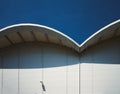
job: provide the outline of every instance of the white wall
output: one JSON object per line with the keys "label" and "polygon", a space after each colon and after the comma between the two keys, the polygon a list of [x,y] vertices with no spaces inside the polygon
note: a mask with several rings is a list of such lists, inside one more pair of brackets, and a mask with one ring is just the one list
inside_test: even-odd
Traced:
{"label": "white wall", "polygon": [[81,94],[120,94],[120,37],[115,38],[111,39],[98,44],[88,49],[83,53],[82,54],[80,59],[81,67]]}
{"label": "white wall", "polygon": [[[1,60],[0,65],[1,67],[3,63],[3,67],[1,68],[0,69],[0,94],[79,94],[79,58],[78,54],[69,49],[67,49],[63,47],[48,44],[28,43],[29,44],[18,45],[11,47],[9,47],[1,51],[2,56],[0,58]],[[43,84],[46,90],[45,92],[43,89],[43,87],[40,81],[43,81]],[[2,88],[2,84],[3,82],[3,86]]]}
{"label": "white wall", "polygon": [[[58,46],[46,44],[35,44],[37,43],[19,45],[14,47],[10,47],[2,51],[0,58],[0,94],[28,94],[26,93],[33,94],[79,94],[79,90],[81,94],[119,94],[120,92],[120,48],[120,42],[119,44],[120,38],[113,38],[115,39],[108,40],[98,44],[88,49],[83,53],[80,54],[80,62],[81,64],[79,68],[79,55],[71,50]],[[42,85],[39,81],[43,81],[46,91],[43,91],[43,89]],[[79,86],[79,82],[80,84],[80,89]]]}
{"label": "white wall", "polygon": [[20,53],[19,60],[19,94],[42,94],[42,90],[40,82],[42,79],[42,60],[41,51],[41,47],[40,47],[36,45],[28,45],[21,47],[19,50],[19,55]]}
{"label": "white wall", "polygon": [[2,94],[2,63],[1,54],[0,57],[0,94]]}
{"label": "white wall", "polygon": [[68,54],[67,58],[68,58],[67,74],[67,80],[68,78],[67,82],[67,86],[68,86],[67,90],[68,90],[67,94],[79,94],[79,87],[78,89],[79,85],[79,78],[80,80],[79,75],[80,77],[79,72],[79,58],[77,54],[70,52],[66,53]]}
{"label": "white wall", "polygon": [[58,50],[59,47],[54,48],[53,46],[47,46],[42,49],[44,49],[43,54],[44,58],[43,60],[44,64],[43,62],[44,70],[44,76],[43,81],[46,87],[46,94],[75,94],[79,94],[79,59],[78,54],[75,53],[71,51],[66,50],[66,51],[62,49]]}
{"label": "white wall", "polygon": [[47,46],[45,47],[44,48],[44,61],[43,59],[44,65],[44,79],[43,77],[44,81],[43,79],[46,89],[46,94],[66,94],[66,70],[67,72],[66,67],[67,66],[66,63],[67,65],[66,51],[62,50],[61,48],[59,51],[57,47],[54,48],[53,46],[51,47],[52,46]]}
{"label": "white wall", "polygon": [[15,51],[8,50],[10,51],[6,51],[5,54],[4,52],[2,57],[3,69],[3,76],[2,74],[3,78],[3,86],[2,91],[3,93],[1,94],[17,94],[18,92],[18,58],[16,49],[13,50]]}

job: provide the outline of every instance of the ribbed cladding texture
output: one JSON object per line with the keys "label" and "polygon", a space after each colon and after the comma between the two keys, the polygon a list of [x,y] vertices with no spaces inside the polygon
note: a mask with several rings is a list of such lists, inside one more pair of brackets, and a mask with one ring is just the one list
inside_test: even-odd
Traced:
{"label": "ribbed cladding texture", "polygon": [[[42,80],[46,88],[46,92],[47,92],[50,94],[55,94],[59,92],[63,94],[74,94],[79,94],[79,59],[78,54],[72,51],[68,50],[67,50],[62,47],[51,45],[43,45],[37,44],[39,45],[29,44],[23,44],[25,45],[20,45],[7,48],[1,51],[2,55],[2,61],[3,66],[0,71],[0,75],[2,75],[0,80],[1,90],[0,94],[23,94],[30,93],[28,94],[39,93],[44,93],[44,92],[41,86],[40,81]],[[3,83],[3,87],[2,85]]]}
{"label": "ribbed cladding texture", "polygon": [[120,92],[120,88],[119,90],[120,84],[120,51],[120,37],[114,37],[114,38],[107,40],[92,47],[83,52],[80,58],[81,58],[81,90],[81,94],[83,93],[90,94],[100,94],[98,93],[105,94],[119,94]]}

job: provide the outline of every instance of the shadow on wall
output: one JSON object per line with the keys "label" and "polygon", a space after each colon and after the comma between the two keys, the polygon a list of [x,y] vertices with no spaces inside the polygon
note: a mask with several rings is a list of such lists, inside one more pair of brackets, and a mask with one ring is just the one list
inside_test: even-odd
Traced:
{"label": "shadow on wall", "polygon": [[100,43],[94,46],[89,48],[85,51],[83,53],[79,53],[81,54],[80,57],[79,56],[78,53],[74,52],[69,49],[63,48],[65,47],[61,47],[54,45],[43,45],[31,43],[26,44],[16,45],[12,47],[9,47],[1,51],[0,56],[0,68],[7,69],[20,69],[37,68],[49,68],[58,67],[73,66],[77,64],[79,64],[79,58],[80,58],[80,63],[98,64],[120,64],[120,37],[116,37],[118,38],[113,38]]}
{"label": "shadow on wall", "polygon": [[7,69],[19,69],[17,68],[21,69],[42,68],[48,68],[59,67],[63,67],[68,65],[73,66],[77,64],[79,64],[79,56],[78,54],[74,52],[69,49],[68,49],[61,47],[53,45],[43,45],[31,43],[29,45],[29,43],[27,44],[19,45],[11,47],[9,47],[5,49],[3,50],[5,51],[1,51],[0,62],[0,68]]}
{"label": "shadow on wall", "polygon": [[81,84],[81,94],[120,94],[120,75],[120,37],[116,37],[105,41],[95,45],[89,48],[83,53],[82,53],[80,61],[81,63],[81,72],[80,70],[81,78],[80,80]]}
{"label": "shadow on wall", "polygon": [[120,35],[119,37],[113,38],[100,43],[93,46],[89,48],[81,54],[80,62],[82,63],[97,64],[120,64]]}

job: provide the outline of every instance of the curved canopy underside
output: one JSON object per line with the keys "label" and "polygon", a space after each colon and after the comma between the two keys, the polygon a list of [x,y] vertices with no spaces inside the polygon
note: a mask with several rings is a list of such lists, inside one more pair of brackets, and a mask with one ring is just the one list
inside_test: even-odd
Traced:
{"label": "curved canopy underside", "polygon": [[20,43],[33,42],[39,42],[50,43],[59,45],[67,47],[72,49],[78,52],[82,52],[83,51],[89,47],[96,44],[97,43],[98,43],[110,38],[120,36],[120,20],[119,20],[117,21],[116,21],[101,29],[97,32],[95,33],[86,40],[80,45],[77,43],[72,39],[66,35],[54,29],[44,26],[36,24],[20,24],[14,25],[4,28],[0,30],[0,48],[2,48],[12,45]]}
{"label": "curved canopy underside", "polygon": [[56,30],[45,26],[34,24],[16,24],[18,25],[13,25],[6,28],[0,30],[0,48],[4,48],[4,47],[20,43],[33,42],[39,42],[50,43],[57,44],[63,46],[65,46],[71,48],[76,51],[79,52],[79,45],[73,40],[64,34]]}
{"label": "curved canopy underside", "polygon": [[82,51],[94,45],[103,41],[111,38],[120,36],[120,20],[118,20],[104,27],[95,33],[83,42],[80,46],[80,51]]}

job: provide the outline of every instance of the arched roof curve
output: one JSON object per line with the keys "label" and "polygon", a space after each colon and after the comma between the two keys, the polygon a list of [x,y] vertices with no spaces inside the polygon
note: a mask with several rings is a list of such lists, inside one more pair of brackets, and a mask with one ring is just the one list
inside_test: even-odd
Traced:
{"label": "arched roof curve", "polygon": [[78,52],[81,52],[90,47],[98,43],[108,39],[114,37],[120,36],[120,19],[106,26],[99,30],[95,33],[92,35],[87,39],[80,45],[72,39],[66,35],[59,31],[49,27],[41,25],[28,23],[21,24],[17,24],[6,27],[0,30],[0,48],[2,48],[19,43],[30,42],[36,42],[34,41],[40,42],[56,44],[63,46],[69,47]]}
{"label": "arched roof curve", "polygon": [[81,52],[90,47],[105,40],[115,37],[120,36],[120,19],[104,27],[96,32],[83,42],[80,46],[80,52]]}
{"label": "arched roof curve", "polygon": [[2,48],[12,45],[20,43],[29,42],[36,42],[34,41],[41,42],[50,43],[57,44],[63,46],[65,46],[71,48],[76,51],[79,52],[79,44],[77,43],[72,39],[66,35],[57,30],[54,29],[46,26],[35,24],[25,23],[23,24],[17,24],[6,27],[0,30],[0,48]]}

